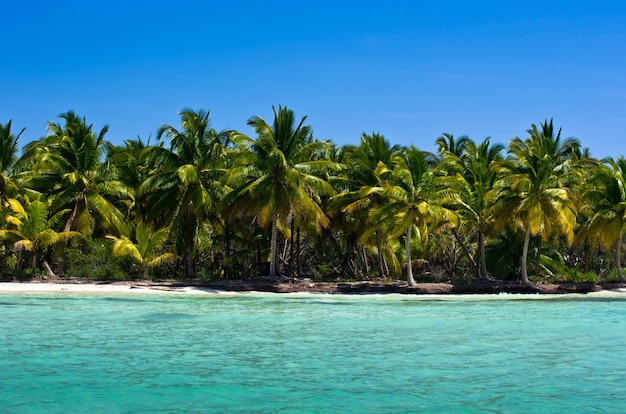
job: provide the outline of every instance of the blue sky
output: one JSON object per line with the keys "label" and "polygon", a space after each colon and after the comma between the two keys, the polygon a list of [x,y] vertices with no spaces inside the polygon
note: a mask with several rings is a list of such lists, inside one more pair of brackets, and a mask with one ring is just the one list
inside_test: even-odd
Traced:
{"label": "blue sky", "polygon": [[358,143],[362,132],[381,132],[392,144],[413,145],[425,150],[434,150],[435,139],[445,132],[506,144],[512,136],[525,137],[530,125],[551,117],[566,137],[574,136],[597,157],[626,154],[626,1],[441,1],[269,1],[106,1],[13,1],[3,5],[0,44],[4,56],[0,68],[0,123],[12,119],[15,132],[27,126],[21,144],[46,135],[46,121],[58,122],[57,115],[71,109],[99,128],[109,123],[108,140],[119,144],[127,138],[148,138],[162,123],[179,126],[178,112],[185,107],[211,110],[212,127],[254,133],[245,123],[252,114],[272,119],[272,105],[287,105],[300,117],[307,115],[317,138],[341,144]]}

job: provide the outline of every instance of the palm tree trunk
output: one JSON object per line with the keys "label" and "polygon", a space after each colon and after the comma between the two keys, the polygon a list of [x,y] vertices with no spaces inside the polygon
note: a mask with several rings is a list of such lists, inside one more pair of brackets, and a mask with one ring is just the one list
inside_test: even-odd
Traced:
{"label": "palm tree trunk", "polygon": [[80,199],[76,199],[73,204],[72,212],[71,213],[64,227],[64,231],[66,232],[70,231],[75,221],[78,212],[79,204]]}
{"label": "palm tree trunk", "polygon": [[271,229],[270,262],[269,277],[272,278],[276,276],[276,266],[277,244],[277,217],[272,218]]}
{"label": "palm tree trunk", "polygon": [[194,266],[194,253],[198,227],[197,217],[192,208],[192,204],[189,204],[184,222],[185,229],[184,238],[185,248],[184,246],[185,258],[185,275],[188,279],[192,279],[195,277]]}
{"label": "palm tree trunk", "polygon": [[618,275],[621,282],[626,282],[626,278],[625,278],[622,270],[621,261],[621,248],[623,236],[623,229],[620,229],[619,235],[617,240],[616,251],[615,261]]}
{"label": "palm tree trunk", "polygon": [[387,260],[383,256],[383,261],[385,274],[384,278],[388,278],[390,274],[390,272]]}
{"label": "palm tree trunk", "polygon": [[411,226],[409,226],[406,232],[406,238],[405,242],[407,261],[407,282],[409,286],[413,286],[416,284],[413,275],[412,269],[411,248]]}
{"label": "palm tree trunk", "polygon": [[297,277],[300,277],[302,273],[301,261],[300,257],[301,249],[301,238],[300,227],[298,224],[297,228],[296,241],[296,261]]}
{"label": "palm tree trunk", "polygon": [[583,272],[589,272],[591,247],[590,243],[588,238],[585,238],[585,239],[582,246],[582,253],[581,255],[583,259],[582,268]]}
{"label": "palm tree trunk", "polygon": [[43,266],[49,278],[56,278],[56,274],[53,271],[49,264],[45,259],[43,262]]}
{"label": "palm tree trunk", "polygon": [[370,271],[369,269],[369,265],[366,252],[365,250],[365,246],[361,245],[359,249],[363,264],[363,268],[365,276],[369,276]]}
{"label": "palm tree trunk", "polygon": [[37,263],[38,258],[38,254],[37,249],[33,249],[31,263],[31,277],[35,277],[36,273]]}
{"label": "palm tree trunk", "polygon": [[376,237],[378,256],[378,263],[379,277],[384,278],[385,276],[384,262],[382,261],[384,260],[382,250],[382,234],[381,230],[377,230],[376,233]]}
{"label": "palm tree trunk", "polygon": [[294,236],[295,230],[295,222],[293,219],[290,226],[291,227],[290,236],[290,246],[289,269],[289,275],[293,277],[295,272],[296,274],[295,267],[295,234]]}
{"label": "palm tree trunk", "polygon": [[194,277],[193,260],[192,254],[193,252],[193,235],[191,238],[187,235],[184,247],[183,248],[183,263],[185,276],[187,279],[191,279]]}
{"label": "palm tree trunk", "polygon": [[228,225],[228,221],[225,221],[224,227],[225,247],[226,256],[227,260],[226,260],[224,272],[225,274],[225,278],[229,279],[233,272],[234,264],[233,255],[231,251],[231,244],[230,229]]}
{"label": "palm tree trunk", "polygon": [[257,249],[256,254],[256,261],[258,276],[265,276],[265,275],[261,273],[264,271],[262,256],[261,242],[257,241],[256,245]]}
{"label": "palm tree trunk", "polygon": [[482,230],[479,233],[478,244],[480,264],[480,277],[483,279],[488,279],[488,272],[486,264],[485,243],[485,236]]}
{"label": "palm tree trunk", "polygon": [[524,241],[522,259],[521,270],[521,274],[522,282],[526,284],[531,284],[528,278],[527,269],[527,258],[528,248],[530,236],[530,225],[527,226],[526,232]]}
{"label": "palm tree trunk", "polygon": [[187,279],[193,279],[194,275],[193,262],[193,260],[191,252],[191,247],[185,247],[185,275]]}
{"label": "palm tree trunk", "polygon": [[452,231],[455,238],[461,247],[465,255],[467,256],[471,263],[474,268],[477,268],[477,265],[474,259],[471,255],[466,245],[461,238],[457,228],[452,228]]}
{"label": "palm tree trunk", "polygon": [[358,259],[358,254],[356,241],[350,233],[346,240],[346,250],[343,256],[343,259],[341,267],[341,276],[347,275],[349,264],[356,251]]}
{"label": "palm tree trunk", "polygon": [[535,276],[539,275],[540,268],[541,262],[541,251],[542,241],[541,232],[538,236],[537,250],[535,260],[535,265],[534,274]]}

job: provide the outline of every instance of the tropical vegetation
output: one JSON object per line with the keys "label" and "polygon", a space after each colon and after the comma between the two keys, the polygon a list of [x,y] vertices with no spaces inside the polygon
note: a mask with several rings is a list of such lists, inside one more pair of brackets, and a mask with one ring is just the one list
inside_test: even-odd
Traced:
{"label": "tropical vegetation", "polygon": [[71,110],[59,116],[61,123],[48,122],[46,136],[18,147],[24,130],[14,131],[11,120],[0,126],[0,271],[8,278],[53,275],[61,277],[214,279],[263,276],[306,278],[319,281],[401,279],[412,285],[422,281],[516,279],[524,283],[548,281],[626,281],[622,267],[624,231],[626,227],[626,161],[622,156],[597,161],[577,139],[563,138],[550,119],[530,126],[525,137],[515,137],[505,144],[444,133],[434,141],[436,153],[414,146],[395,145],[379,133],[363,133],[358,144],[341,146],[317,138],[305,115],[299,119],[292,109],[278,105],[270,122],[257,115],[248,119],[253,135],[231,130],[218,131],[211,126],[209,111],[182,109],[179,126],[164,125],[156,130],[156,140],[128,139],[118,146],[106,140],[108,125],[97,129]]}

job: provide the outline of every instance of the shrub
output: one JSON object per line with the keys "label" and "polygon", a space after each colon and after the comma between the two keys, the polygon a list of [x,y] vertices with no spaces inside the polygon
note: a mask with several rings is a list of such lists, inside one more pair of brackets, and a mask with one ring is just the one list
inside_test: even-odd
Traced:
{"label": "shrub", "polygon": [[103,239],[86,239],[82,241],[73,242],[70,247],[66,248],[64,253],[67,266],[65,272],[66,276],[102,280],[124,280],[131,279],[131,275],[126,270],[129,266],[125,264],[123,259],[114,257],[111,252],[111,242]]}
{"label": "shrub", "polygon": [[620,281],[619,277],[617,273],[617,269],[613,269],[606,275],[605,280],[605,282],[612,283],[620,283]]}

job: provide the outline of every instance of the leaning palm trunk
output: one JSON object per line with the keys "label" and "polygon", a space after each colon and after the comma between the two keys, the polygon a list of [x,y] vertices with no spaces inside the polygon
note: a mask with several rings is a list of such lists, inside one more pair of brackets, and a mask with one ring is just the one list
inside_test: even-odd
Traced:
{"label": "leaning palm trunk", "polygon": [[620,229],[619,235],[617,240],[616,251],[615,261],[618,275],[621,282],[626,282],[626,278],[625,278],[622,270],[621,261],[621,249],[623,234],[623,229]]}
{"label": "leaning palm trunk", "polygon": [[73,226],[76,219],[79,207],[79,199],[76,199],[74,202],[71,214],[66,223],[64,227],[64,231],[66,232],[70,231]]}
{"label": "leaning palm trunk", "polygon": [[[358,255],[358,247],[355,240],[353,236],[349,235],[346,241],[346,252],[345,252],[341,267],[341,275],[346,275],[348,271],[351,259],[354,255]],[[358,256],[357,259],[358,261]]]}
{"label": "leaning palm trunk", "polygon": [[273,217],[271,225],[271,243],[270,262],[269,277],[274,278],[276,275],[276,267],[277,245],[277,235],[278,231],[277,226],[278,217]]}
{"label": "leaning palm trunk", "polygon": [[460,235],[457,228],[452,228],[452,232],[455,238],[461,247],[461,248],[466,256],[470,261],[472,265],[473,268],[478,269],[477,265],[474,259],[470,253],[469,250],[464,242],[460,236]]}
{"label": "leaning palm trunk", "polygon": [[530,236],[530,224],[527,228],[523,248],[522,259],[521,270],[521,274],[522,282],[526,284],[531,284],[528,278],[527,269],[527,258],[528,248]]}
{"label": "leaning palm trunk", "polygon": [[48,262],[44,260],[43,262],[43,266],[49,278],[56,278],[56,274],[53,271]]}
{"label": "leaning palm trunk", "polygon": [[411,247],[411,227],[410,225],[406,232],[406,239],[405,243],[407,260],[407,282],[409,286],[413,286],[416,284],[413,275],[412,270]]}

